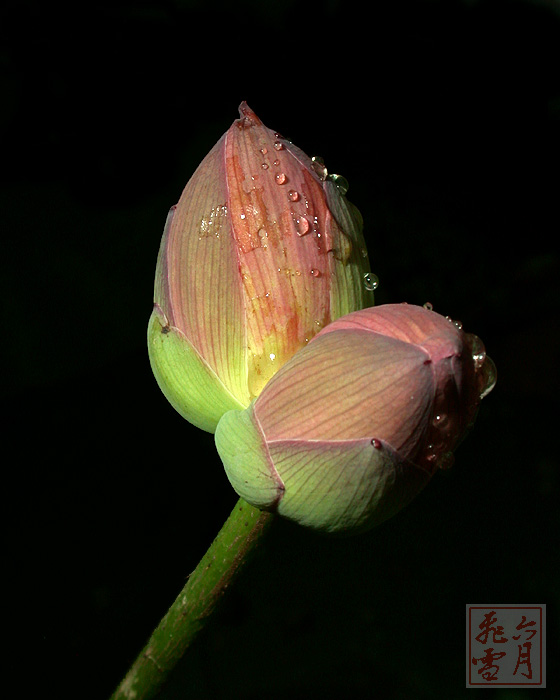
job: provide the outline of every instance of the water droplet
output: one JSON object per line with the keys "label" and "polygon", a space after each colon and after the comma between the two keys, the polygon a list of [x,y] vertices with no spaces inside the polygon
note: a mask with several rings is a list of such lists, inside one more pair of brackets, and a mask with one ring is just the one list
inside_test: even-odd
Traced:
{"label": "water droplet", "polygon": [[486,352],[485,347],[482,341],[479,337],[474,334],[466,334],[466,340],[471,352],[472,357],[474,362],[475,370],[479,369],[483,365],[486,358]]}
{"label": "water droplet", "polygon": [[483,364],[486,358],[486,353],[484,350],[483,352],[477,353],[472,355],[475,367],[475,369],[479,369]]}
{"label": "water droplet", "polygon": [[363,281],[364,279],[364,285],[367,291],[374,291],[379,285],[379,281],[378,276],[373,273],[369,272],[364,274]]}
{"label": "water droplet", "polygon": [[262,155],[266,155],[268,153],[268,149],[266,147],[262,147],[260,150],[260,152]]}
{"label": "water droplet", "polygon": [[312,268],[310,272],[313,277],[319,277],[320,275],[320,271],[316,268]]}
{"label": "water droplet", "polygon": [[278,141],[276,141],[273,145],[274,149],[278,151],[283,149],[284,147],[282,143]]}
{"label": "water droplet", "polygon": [[296,228],[296,232],[299,236],[303,236],[308,233],[310,228],[310,224],[306,217],[302,216],[295,219]]}
{"label": "water droplet", "polygon": [[287,182],[287,178],[285,174],[281,172],[281,173],[276,174],[275,179],[277,184],[282,185],[286,183]]}
{"label": "water droplet", "polygon": [[376,449],[381,449],[382,445],[382,441],[376,438],[373,438],[371,441],[372,446]]}
{"label": "water droplet", "polygon": [[273,361],[274,361],[276,357],[275,353],[270,353],[269,356],[270,360]]}
{"label": "water droplet", "polygon": [[313,156],[311,160],[312,160],[311,167],[312,169],[321,180],[325,180],[327,178],[328,172],[323,160],[320,156]]}
{"label": "water droplet", "polygon": [[259,229],[258,234],[260,238],[264,238],[268,237],[268,234],[265,228],[264,227]]}
{"label": "water droplet", "polygon": [[299,193],[295,190],[289,190],[288,193],[288,197],[290,201],[298,201],[300,197]]}
{"label": "water droplet", "polygon": [[432,311],[433,310],[433,306],[431,302],[427,302],[423,304],[423,308],[427,310]]}
{"label": "water droplet", "polygon": [[265,170],[269,168],[268,164],[264,163],[261,166],[261,168]]}
{"label": "water droplet", "polygon": [[349,184],[345,177],[341,175],[336,174],[328,175],[328,179],[332,181],[337,187],[341,194],[344,195],[348,192]]}
{"label": "water droplet", "polygon": [[432,449],[433,451],[433,445],[428,445],[428,453],[426,457],[426,461],[430,463],[432,463],[436,461],[437,460],[437,456],[435,452],[431,451]]}
{"label": "water droplet", "polygon": [[278,166],[280,163],[281,162],[277,159],[273,161],[273,165]]}
{"label": "water droplet", "polygon": [[458,320],[454,320],[449,316],[445,316],[445,319],[450,323],[456,328],[459,330],[462,329],[462,322]]}
{"label": "water droplet", "polygon": [[222,206],[213,207],[208,215],[202,218],[199,224],[199,240],[209,236],[214,236],[219,239],[220,235],[220,231],[227,215],[227,205],[220,205]]}
{"label": "water droplet", "polygon": [[443,428],[446,424],[448,420],[448,416],[446,414],[442,413],[443,414],[436,414],[434,417],[433,421],[433,425],[438,427],[439,428]]}
{"label": "water droplet", "polygon": [[486,355],[484,362],[480,369],[482,381],[481,382],[481,386],[480,399],[485,398],[493,389],[496,384],[497,378],[497,371],[494,363],[490,357]]}

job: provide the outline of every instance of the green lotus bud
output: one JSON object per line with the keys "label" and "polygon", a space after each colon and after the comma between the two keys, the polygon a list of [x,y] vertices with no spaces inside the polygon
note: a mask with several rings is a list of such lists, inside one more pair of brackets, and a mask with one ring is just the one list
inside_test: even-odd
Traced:
{"label": "green lotus bud", "polygon": [[207,155],[187,185],[176,207],[170,209],[157,262],[153,313],[147,330],[150,361],[160,388],[179,413],[195,425],[212,433],[224,412],[247,407],[277,370],[327,324],[345,314],[373,303],[372,286],[363,285],[369,270],[360,214],[346,199],[347,182],[339,176],[329,176],[320,159],[312,159],[278,134],[265,127],[245,103],[241,103],[240,116]]}
{"label": "green lotus bud", "polygon": [[438,468],[450,467],[454,449],[473,420],[479,403],[495,384],[495,368],[479,339],[433,311],[405,304],[396,304],[356,311],[333,322],[287,362],[246,410],[226,412],[218,424],[214,440],[231,484],[241,497],[258,508],[272,511],[310,527],[331,532],[366,530],[393,515],[419,492]]}

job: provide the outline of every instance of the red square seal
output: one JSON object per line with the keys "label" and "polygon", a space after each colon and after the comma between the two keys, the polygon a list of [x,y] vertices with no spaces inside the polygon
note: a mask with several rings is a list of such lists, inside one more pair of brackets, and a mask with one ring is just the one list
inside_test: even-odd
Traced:
{"label": "red square seal", "polygon": [[512,687],[546,687],[545,629],[546,619],[546,605],[509,605],[466,605],[467,629],[467,687],[507,686]]}

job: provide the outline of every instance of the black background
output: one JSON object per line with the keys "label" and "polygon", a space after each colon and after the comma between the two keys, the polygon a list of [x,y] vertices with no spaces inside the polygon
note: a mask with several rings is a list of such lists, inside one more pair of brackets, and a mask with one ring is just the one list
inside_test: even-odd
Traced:
{"label": "black background", "polygon": [[3,354],[2,404],[6,582],[6,637],[12,646],[19,697],[106,698],[186,580],[236,501],[208,435],[189,427],[167,404],[150,373],[145,344],[157,250],[166,214],[201,159],[234,120],[244,98],[264,122],[350,180],[349,199],[362,210],[372,267],[381,280],[376,302],[432,303],[436,311],[457,319],[483,339],[498,368],[498,386],[483,403],[474,432],[458,451],[454,469],[436,478],[404,512],[368,535],[342,540],[323,537],[277,521],[262,552],[232,592],[216,620],[177,671],[162,698],[472,698],[475,694],[517,700],[528,690],[465,690],[465,603],[547,603],[550,698],[557,687],[559,585],[558,362],[558,214],[560,102],[560,5],[554,1],[463,0],[278,2],[118,1],[105,3],[9,2],[0,16],[2,85],[2,254]]}

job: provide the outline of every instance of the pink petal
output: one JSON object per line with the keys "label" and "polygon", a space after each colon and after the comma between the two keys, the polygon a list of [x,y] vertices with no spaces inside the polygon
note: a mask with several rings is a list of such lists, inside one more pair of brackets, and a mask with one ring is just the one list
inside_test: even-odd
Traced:
{"label": "pink petal", "polygon": [[224,136],[201,163],[186,186],[178,203],[170,212],[161,245],[156,277],[155,300],[161,307],[172,325],[178,327],[224,384],[243,403],[249,403],[246,382],[246,338],[244,316],[244,301],[239,276],[236,246],[232,235],[225,183],[224,154]]}
{"label": "pink petal", "polygon": [[405,460],[413,458],[430,417],[434,393],[433,374],[426,353],[416,346],[360,329],[321,334],[298,354],[271,381],[255,404],[255,413],[268,442],[285,439],[328,440],[346,440],[366,438],[377,438],[387,441]]}
{"label": "pink petal", "polygon": [[256,395],[274,371],[330,320],[330,274],[327,238],[316,233],[326,231],[326,221],[329,214],[320,180],[292,154],[278,134],[267,128],[246,104],[240,106],[241,118],[234,123],[225,136],[224,153],[228,209],[243,288],[247,322],[247,345],[255,363],[252,394]]}
{"label": "pink petal", "polygon": [[356,311],[337,320],[321,331],[321,335],[344,328],[348,329],[359,328],[382,334],[409,343],[417,344],[427,351],[432,361],[436,362],[443,357],[449,357],[455,354],[460,354],[463,342],[460,331],[443,316],[422,307],[406,304],[386,304],[372,308]]}

